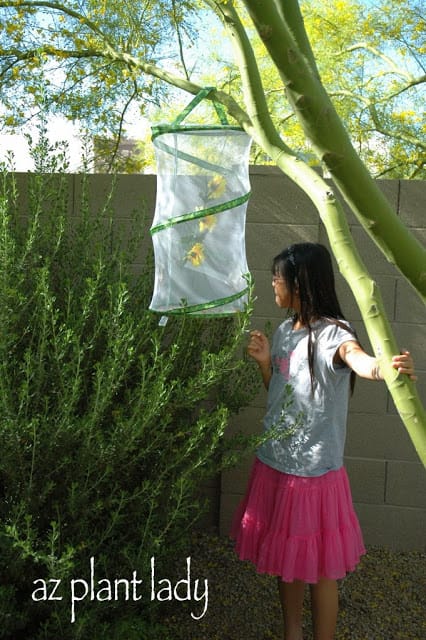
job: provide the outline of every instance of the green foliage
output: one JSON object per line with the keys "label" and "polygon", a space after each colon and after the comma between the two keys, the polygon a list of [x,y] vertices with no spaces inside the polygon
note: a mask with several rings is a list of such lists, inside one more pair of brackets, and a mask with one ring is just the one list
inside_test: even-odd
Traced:
{"label": "green foliage", "polygon": [[[89,198],[87,179],[81,176],[81,203],[70,213],[70,180],[65,174],[40,173],[29,175],[26,190],[3,168],[0,179],[0,513],[0,639],[85,638],[89,637],[167,639],[158,625],[156,609],[145,598],[140,602],[91,602],[88,598],[77,606],[75,622],[71,625],[69,591],[62,592],[63,600],[49,601],[33,595],[42,580],[60,580],[63,587],[76,578],[88,579],[90,557],[95,557],[97,578],[130,578],[135,570],[145,580],[153,555],[160,568],[185,545],[186,533],[203,510],[199,484],[229,461],[235,444],[223,438],[229,415],[247,402],[253,391],[255,369],[237,356],[249,322],[250,311],[229,319],[170,318],[165,328],[158,325],[158,317],[147,309],[151,293],[152,262],[149,256],[140,276],[132,275],[133,252],[140,240],[136,230],[144,228],[143,220],[135,218],[133,242],[126,244],[114,218],[109,197],[98,211]],[[40,168],[61,168],[61,153],[42,140],[32,146]]]}
{"label": "green foliage", "polygon": [[307,29],[323,82],[351,136],[354,145],[361,158],[375,176],[390,178],[425,178],[424,108],[426,76],[425,72],[424,43],[425,17],[416,0],[408,2],[382,0],[374,4],[356,0],[342,0],[332,5],[324,0],[306,0],[300,4],[304,10]]}

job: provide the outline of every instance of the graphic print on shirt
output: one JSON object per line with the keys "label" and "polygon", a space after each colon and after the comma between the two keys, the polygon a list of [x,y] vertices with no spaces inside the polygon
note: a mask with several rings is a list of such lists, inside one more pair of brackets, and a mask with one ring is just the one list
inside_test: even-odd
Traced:
{"label": "graphic print on shirt", "polygon": [[281,432],[285,428],[285,435],[280,436],[287,438],[295,432],[294,423],[288,419],[288,410],[293,401],[293,388],[290,382],[290,366],[295,352],[294,350],[284,356],[281,356],[277,354],[273,355],[273,370],[281,375],[285,383],[282,388],[282,400],[279,414],[273,424],[273,428],[279,428]]}
{"label": "graphic print on shirt", "polygon": [[294,383],[299,386],[301,382],[305,386],[306,366],[306,357],[303,349],[297,349],[298,343],[295,348],[289,351],[287,347],[282,351],[283,355],[276,353],[272,356],[274,373],[280,376],[283,382],[280,394],[280,406],[276,408],[275,419],[271,426],[278,431],[270,441],[270,448],[275,449],[278,456],[284,441],[286,450],[294,456],[306,443],[310,432],[307,428],[308,420],[305,411],[297,411],[293,410],[295,392]]}
{"label": "graphic print on shirt", "polygon": [[274,356],[274,366],[280,373],[287,382],[290,378],[290,363],[294,353],[294,351],[289,353],[289,357],[281,357],[277,355]]}

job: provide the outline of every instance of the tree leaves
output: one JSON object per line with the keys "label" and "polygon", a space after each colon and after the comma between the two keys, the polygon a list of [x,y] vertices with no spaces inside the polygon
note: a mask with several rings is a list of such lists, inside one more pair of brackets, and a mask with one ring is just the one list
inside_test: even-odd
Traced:
{"label": "tree leaves", "polygon": [[[100,4],[91,0],[64,5],[58,2],[0,2],[0,9],[3,27],[0,33],[0,77],[3,89],[2,100],[4,109],[15,118],[13,122],[19,125],[40,109],[40,104],[54,112],[59,112],[86,123],[93,132],[102,133],[118,131],[123,111],[130,97],[143,109],[152,102],[161,91],[151,77],[134,70],[133,60],[153,61],[156,57],[165,55],[173,39],[176,20],[185,25],[192,3],[181,3],[186,10],[184,18],[180,11],[172,22],[169,16],[171,0],[142,0],[136,3],[114,1]],[[39,78],[36,90],[34,78]]]}

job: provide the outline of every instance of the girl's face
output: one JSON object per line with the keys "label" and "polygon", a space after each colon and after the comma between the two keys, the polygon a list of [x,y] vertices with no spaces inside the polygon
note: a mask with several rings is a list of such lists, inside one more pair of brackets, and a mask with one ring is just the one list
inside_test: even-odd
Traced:
{"label": "girl's face", "polygon": [[280,274],[275,274],[272,278],[272,286],[274,291],[275,297],[275,302],[278,307],[285,309],[291,308],[295,311],[300,311],[300,302],[299,297],[296,290],[294,291],[292,296],[286,281]]}

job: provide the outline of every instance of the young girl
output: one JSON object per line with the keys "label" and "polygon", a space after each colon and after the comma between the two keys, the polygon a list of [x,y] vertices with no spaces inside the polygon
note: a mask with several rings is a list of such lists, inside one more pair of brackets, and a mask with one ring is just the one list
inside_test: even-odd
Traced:
{"label": "young girl", "polygon": [[[272,283],[276,303],[280,308],[293,310],[293,315],[280,325],[273,338],[271,350],[266,336],[258,330],[251,333],[248,352],[258,363],[268,394],[267,412],[264,421],[265,429],[282,429],[283,436],[267,440],[258,450],[246,495],[236,513],[231,534],[236,541],[236,550],[241,560],[252,560],[259,572],[278,576],[280,599],[284,618],[285,640],[302,640],[302,612],[305,584],[310,583],[312,614],[315,640],[333,640],[335,631],[338,608],[337,580],[354,569],[365,550],[358,521],[354,511],[347,475],[343,465],[348,399],[355,374],[371,380],[382,380],[378,362],[362,349],[351,326],[345,321],[336,296],[331,258],[326,248],[318,244],[304,243],[290,246],[274,259]],[[411,355],[406,351],[393,357],[393,367],[415,379]]]}

